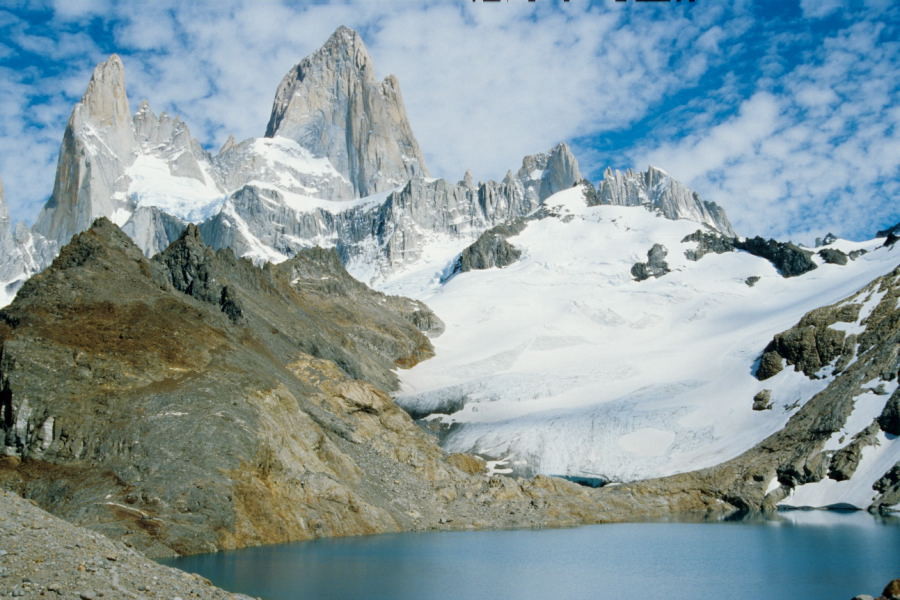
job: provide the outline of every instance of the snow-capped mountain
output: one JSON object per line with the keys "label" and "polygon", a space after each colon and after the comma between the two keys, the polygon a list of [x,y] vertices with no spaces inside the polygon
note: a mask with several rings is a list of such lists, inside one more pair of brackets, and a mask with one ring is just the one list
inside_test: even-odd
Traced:
{"label": "snow-capped mountain", "polygon": [[[206,243],[258,261],[280,262],[311,246],[334,247],[352,275],[385,291],[425,300],[446,323],[446,332],[434,341],[438,356],[403,374],[402,405],[441,432],[446,449],[476,452],[503,463],[498,469],[623,481],[666,475],[723,463],[784,428],[812,397],[836,381],[835,364],[814,376],[786,368],[762,384],[754,367],[773,335],[794,325],[807,311],[851,296],[898,265],[896,252],[882,240],[859,243],[831,239],[818,253],[772,240],[737,238],[723,208],[702,198],[661,169],[607,171],[596,189],[584,180],[577,161],[566,144],[526,157],[500,181],[476,182],[468,171],[458,183],[430,177],[406,116],[397,79],[379,80],[360,36],[343,26],[316,52],[291,69],[279,85],[264,137],[228,141],[215,155],[205,150],[179,118],[154,112],[145,101],[131,114],[122,61],[115,55],[97,67],[65,130],[53,192],[32,230],[11,227],[0,197],[0,302],[6,304],[24,280],[48,264],[63,245],[99,217],[109,217],[149,256],[164,250],[193,222]],[[853,481],[867,490],[900,451],[893,438],[881,436],[878,460],[872,464],[870,445],[859,451],[868,466]],[[863,412],[842,424],[848,437],[884,402],[881,393]],[[878,388],[894,399],[897,379],[879,375]],[[872,497],[853,496],[858,506]],[[875,294],[858,300],[867,307]]]}
{"label": "snow-capped mountain", "polygon": [[[106,216],[125,230],[148,256],[161,251],[179,235],[188,221],[199,225],[206,241],[216,248],[228,247],[257,261],[283,261],[310,245],[335,246],[352,273],[366,282],[382,282],[413,271],[428,280],[485,229],[535,211],[543,199],[583,179],[577,161],[565,144],[524,158],[520,167],[500,181],[475,182],[469,173],[458,183],[429,178],[422,154],[407,120],[397,80],[392,76],[377,82],[373,64],[359,35],[343,26],[317,51],[290,70],[278,87],[265,137],[227,142],[215,156],[204,150],[181,120],[163,113],[157,116],[145,101],[131,115],[122,60],[116,56],[97,66],[82,100],[75,106],[64,135],[53,193],[36,222],[34,232],[58,248],[98,217]],[[642,202],[672,218],[691,217],[730,234],[728,220],[710,217],[711,203],[704,203],[669,177],[656,177],[637,185],[630,179],[615,182],[623,190],[617,194],[601,187],[609,202]]]}
{"label": "snow-capped mountain", "polygon": [[[502,461],[499,468],[525,474],[536,472],[622,482],[658,477],[715,465],[743,453],[783,427],[810,398],[827,387],[837,374],[833,362],[811,376],[787,368],[763,383],[754,376],[754,364],[774,334],[792,326],[805,312],[847,297],[897,266],[900,256],[881,239],[859,243],[836,240],[826,250],[856,257],[844,266],[826,263],[821,254],[812,256],[816,268],[800,277],[786,278],[767,260],[744,251],[705,255],[698,260],[697,222],[666,219],[639,206],[589,205],[582,188],[572,188],[545,199],[545,214],[504,238],[521,256],[504,268],[472,269],[418,294],[446,324],[446,332],[434,341],[437,356],[402,374],[400,404],[442,433],[447,451],[473,452]],[[838,450],[881,413],[897,384],[896,374],[886,373],[869,387],[883,386],[878,395],[860,389],[863,404],[830,449]],[[871,486],[900,458],[900,444],[889,435],[876,450],[881,460],[856,483],[866,493],[823,497],[828,503],[845,502],[866,508],[875,496]],[[834,327],[857,330],[885,292],[868,291],[852,301],[864,304],[854,322]],[[633,266],[650,263],[659,270],[640,282]],[[754,399],[763,389],[770,403],[754,411]]]}

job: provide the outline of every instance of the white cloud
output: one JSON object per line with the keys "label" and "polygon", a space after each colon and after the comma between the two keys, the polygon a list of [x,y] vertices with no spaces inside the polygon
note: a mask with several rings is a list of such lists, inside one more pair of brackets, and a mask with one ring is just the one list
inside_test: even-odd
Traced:
{"label": "white cloud", "polygon": [[857,23],[827,38],[818,59],[796,67],[780,79],[778,90],[760,91],[742,103],[737,114],[674,142],[666,141],[633,153],[636,159],[662,165],[707,197],[724,205],[739,231],[785,237],[793,236],[808,242],[830,230],[842,235],[864,236],[900,216],[895,195],[900,174],[900,111],[896,107],[898,92],[895,76],[900,64],[897,42],[879,42],[880,24]]}
{"label": "white cloud", "polygon": [[845,0],[801,0],[800,6],[805,18],[822,18],[841,8],[846,5]]}

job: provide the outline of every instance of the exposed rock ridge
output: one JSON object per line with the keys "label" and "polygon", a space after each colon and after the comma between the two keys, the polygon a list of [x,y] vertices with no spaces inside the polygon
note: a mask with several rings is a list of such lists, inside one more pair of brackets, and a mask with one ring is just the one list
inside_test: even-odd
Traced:
{"label": "exposed rock ridge", "polygon": [[[331,536],[433,528],[558,526],[597,521],[602,515],[596,500],[581,487],[542,476],[527,482],[483,475],[483,464],[473,457],[448,457],[373,381],[387,388],[395,385],[391,368],[415,363],[431,354],[431,345],[417,328],[439,328],[440,323],[423,304],[374,292],[345,273],[334,251],[311,249],[280,265],[259,267],[229,252],[206,249],[193,226],[162,254],[150,260],[111,222],[102,218],[66,246],[49,269],[29,280],[13,304],[0,315],[0,407],[5,459],[0,462],[0,486],[17,490],[59,516],[122,540],[155,556]],[[240,305],[241,317],[235,321],[221,301],[224,294]]]}
{"label": "exposed rock ridge", "polygon": [[668,219],[688,219],[703,223],[728,236],[734,237],[735,233],[723,209],[717,203],[702,200],[699,195],[660,169],[650,166],[645,173],[629,169],[624,172],[607,168],[598,188],[598,203],[625,206],[645,206],[653,210],[657,210]]}
{"label": "exposed rock ridge", "polygon": [[[737,250],[741,250],[768,260],[784,278],[798,276],[818,268],[811,258],[812,252],[801,248],[790,242],[780,242],[773,239],[767,240],[759,236],[744,239],[724,236],[716,232],[699,230],[683,238],[681,242],[697,242],[697,248],[684,251],[686,256],[690,260],[696,261],[710,253],[720,254]],[[827,249],[820,251],[827,263],[846,265],[848,256],[837,250]]]}
{"label": "exposed rock ridge", "polygon": [[376,81],[372,61],[360,36],[348,27],[339,27],[322,48],[300,62],[285,76],[277,90],[269,123],[266,130],[266,137],[282,136],[295,140],[318,156],[326,156],[339,172],[352,182],[356,195],[362,197],[398,186],[411,177],[428,175],[424,159],[409,125],[396,77],[390,76],[380,82]]}
{"label": "exposed rock ridge", "polygon": [[501,268],[514,263],[521,255],[521,251],[510,243],[507,239],[522,232],[527,225],[527,220],[521,218],[508,223],[495,226],[481,234],[475,242],[467,247],[463,251],[452,263],[448,271],[442,278],[444,283],[457,274],[474,270],[482,270],[497,267]]}

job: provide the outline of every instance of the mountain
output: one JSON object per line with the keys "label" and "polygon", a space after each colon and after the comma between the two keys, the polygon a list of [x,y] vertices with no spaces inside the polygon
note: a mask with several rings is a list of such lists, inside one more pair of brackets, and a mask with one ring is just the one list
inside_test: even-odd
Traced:
{"label": "mountain", "polygon": [[224,194],[210,163],[211,158],[193,138],[184,122],[167,115],[156,116],[146,103],[142,103],[137,113],[132,116],[126,92],[124,64],[116,54],[96,67],[82,100],[74,107],[63,137],[52,195],[34,223],[34,231],[59,247],[67,243],[73,235],[86,229],[96,218],[106,217],[128,230],[149,254],[164,248],[179,235],[186,221],[204,217],[220,203]]}
{"label": "mountain", "polygon": [[[289,70],[278,87],[265,136],[237,142],[232,138],[214,155],[207,152],[178,117],[155,113],[145,101],[132,116],[126,91],[124,65],[115,54],[96,68],[82,100],[74,108],[64,135],[53,192],[32,230],[36,240],[52,249],[37,268],[45,267],[57,248],[102,215],[122,227],[148,257],[165,249],[190,222],[198,225],[205,240],[216,248],[228,248],[255,261],[282,261],[313,245],[335,247],[352,273],[361,280],[383,286],[401,280],[412,290],[437,277],[444,264],[489,228],[536,211],[544,199],[583,180],[578,162],[565,144],[525,158],[500,181],[475,182],[469,174],[457,183],[429,178],[423,157],[406,116],[398,83],[392,75],[378,82],[374,64],[358,34],[341,26],[320,49]],[[634,192],[639,183],[622,183],[629,192],[601,197],[607,202],[646,198],[646,206],[671,218],[688,218],[703,222],[729,235],[733,233],[722,211],[669,178],[651,178],[650,189]]]}
{"label": "mountain", "polygon": [[[495,229],[462,255],[453,276],[416,294],[446,322],[446,333],[434,340],[436,356],[403,374],[398,402],[440,436],[446,451],[476,453],[519,475],[541,473],[614,482],[631,482],[713,467],[746,452],[786,428],[808,406],[819,404],[818,415],[836,411],[826,426],[813,426],[815,444],[833,437],[825,450],[863,458],[853,481],[818,497],[801,491],[816,478],[778,477],[794,494],[783,502],[819,506],[843,503],[867,509],[876,499],[871,486],[900,459],[900,447],[889,433],[866,430],[897,396],[896,318],[897,276],[887,276],[899,263],[896,247],[878,239],[859,243],[836,240],[818,252],[794,247],[815,268],[799,275],[785,272],[779,254],[739,249],[732,238],[700,229],[695,221],[663,219],[642,207],[610,203],[588,205],[585,188],[572,188],[544,200],[544,210],[505,230]],[[862,370],[864,344],[855,352],[849,335],[876,338],[873,315],[882,314],[879,366]],[[833,322],[803,314],[836,301],[857,308]],[[762,382],[753,373],[759,360],[765,364],[798,363],[803,368],[783,370]],[[800,321],[798,328],[765,352],[775,334]],[[826,262],[822,251],[852,256],[844,265]],[[775,478],[775,466],[766,471],[768,482]],[[855,436],[867,439],[848,449]],[[852,379],[848,365],[856,361]]]}
{"label": "mountain", "polygon": [[342,26],[335,31],[324,46],[295,66],[284,78],[278,87],[265,136],[271,138],[278,136],[293,140],[317,156],[327,157],[336,170],[350,181],[356,196],[362,197],[397,187],[413,177],[428,176],[423,157],[407,119],[397,79],[391,75],[380,82],[375,79],[373,63],[361,38],[355,31]]}
{"label": "mountain", "polygon": [[142,104],[131,114],[121,60],[115,56],[98,66],[65,131],[53,192],[32,230],[10,224],[0,192],[0,280],[10,304],[0,311],[0,487],[16,491],[66,519],[122,539],[152,555],[190,553],[319,537],[409,530],[555,526],[688,515],[709,518],[787,507],[849,506],[887,512],[900,508],[899,276],[895,234],[859,243],[828,237],[817,248],[736,235],[724,211],[659,169],[607,171],[596,189],[566,144],[525,158],[500,181],[476,182],[468,171],[457,183],[429,177],[393,76],[380,81],[359,35],[340,27],[319,50],[290,70],[279,86],[264,137],[228,141],[214,155],[193,138],[185,122]]}
{"label": "mountain", "polygon": [[227,250],[215,251],[204,244],[195,225],[151,260],[116,226],[102,217],[65,246],[49,268],[28,280],[12,304],[0,313],[0,429],[4,445],[0,469],[0,487],[14,490],[57,515],[124,541],[154,556],[171,555],[319,537],[417,529],[568,525],[600,519],[598,500],[576,485],[541,477],[527,482],[483,478],[484,463],[475,457],[445,454],[386,394],[396,386],[395,368],[411,366],[432,355],[432,345],[422,331],[440,332],[441,323],[421,302],[377,293],[348,275],[332,250],[310,249],[283,263],[259,267]]}

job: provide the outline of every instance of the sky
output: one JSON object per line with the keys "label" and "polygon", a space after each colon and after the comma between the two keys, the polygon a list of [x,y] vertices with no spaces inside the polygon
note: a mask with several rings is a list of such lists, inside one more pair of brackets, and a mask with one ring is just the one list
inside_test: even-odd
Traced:
{"label": "sky", "polygon": [[0,1],[0,174],[12,219],[32,222],[51,192],[59,147],[69,113],[84,91],[94,66],[113,52],[122,56],[132,110],[145,98],[154,110],[180,116],[200,143],[214,152],[231,134],[239,140],[264,134],[276,87],[288,69],[317,48],[342,24],[361,32],[380,76],[397,75],[410,120],[432,175],[457,181],[468,168],[479,179],[498,179],[520,166],[522,157],[568,141],[588,178],[599,181],[606,167],[644,169],[652,163],[724,207],[739,233],[809,242],[829,231],[849,239],[864,239],[900,219],[900,4],[894,0],[566,0],[422,0],[314,2],[255,0],[116,2],[110,0]]}

